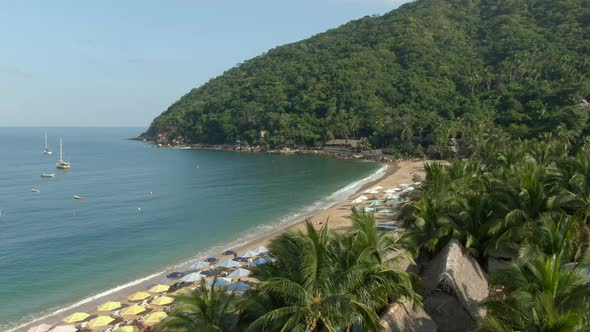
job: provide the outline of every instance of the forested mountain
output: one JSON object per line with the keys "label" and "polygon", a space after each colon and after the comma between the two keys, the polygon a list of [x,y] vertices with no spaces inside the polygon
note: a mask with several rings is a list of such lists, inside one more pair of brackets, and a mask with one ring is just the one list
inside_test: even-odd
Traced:
{"label": "forested mountain", "polygon": [[512,136],[527,138],[561,127],[578,136],[588,132],[589,107],[583,105],[590,94],[590,0],[417,0],[381,16],[365,17],[300,42],[277,47],[232,69],[189,92],[154,120],[144,137],[153,138],[158,134],[180,136],[192,143],[234,143],[237,139],[250,144],[281,146],[286,143],[307,144],[333,138],[367,138],[375,147],[412,148],[427,137],[443,143],[451,137],[478,135],[482,126],[493,127]]}

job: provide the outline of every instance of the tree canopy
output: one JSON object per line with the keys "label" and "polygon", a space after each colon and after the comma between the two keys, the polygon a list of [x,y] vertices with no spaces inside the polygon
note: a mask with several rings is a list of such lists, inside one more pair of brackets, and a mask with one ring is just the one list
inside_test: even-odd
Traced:
{"label": "tree canopy", "polygon": [[160,134],[180,136],[190,143],[232,144],[239,140],[245,143],[281,146],[287,143],[306,144],[333,138],[368,138],[373,146],[414,149],[422,143],[444,142],[446,138],[468,136],[464,122],[489,120],[514,137],[536,137],[541,133],[554,130],[561,124],[577,135],[588,132],[588,108],[579,106],[590,93],[590,0],[417,0],[381,16],[364,17],[302,41],[278,47],[233,68],[188,93],[155,119],[143,137],[153,138]]}

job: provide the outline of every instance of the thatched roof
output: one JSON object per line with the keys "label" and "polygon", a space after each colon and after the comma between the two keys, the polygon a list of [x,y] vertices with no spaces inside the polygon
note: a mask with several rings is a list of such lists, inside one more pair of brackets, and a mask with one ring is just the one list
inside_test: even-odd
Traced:
{"label": "thatched roof", "polygon": [[467,255],[458,241],[452,240],[430,263],[422,277],[423,282],[426,292],[426,296],[437,289],[444,289],[456,297],[466,311],[476,320],[485,316],[485,310],[479,305],[488,295],[488,284],[487,277],[484,272],[475,259]]}
{"label": "thatched roof", "polygon": [[417,305],[414,309],[411,303],[406,300],[398,300],[391,305],[385,313],[381,316],[380,323],[383,327],[385,331],[393,331],[429,332],[437,330],[437,325],[421,306]]}

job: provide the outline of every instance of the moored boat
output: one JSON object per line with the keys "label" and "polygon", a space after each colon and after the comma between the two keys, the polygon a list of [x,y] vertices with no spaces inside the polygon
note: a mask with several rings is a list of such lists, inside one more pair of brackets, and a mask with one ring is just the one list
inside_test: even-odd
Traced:
{"label": "moored boat", "polygon": [[66,170],[71,168],[71,164],[70,163],[63,160],[63,147],[62,140],[60,137],[60,158],[56,166],[58,169],[62,169]]}

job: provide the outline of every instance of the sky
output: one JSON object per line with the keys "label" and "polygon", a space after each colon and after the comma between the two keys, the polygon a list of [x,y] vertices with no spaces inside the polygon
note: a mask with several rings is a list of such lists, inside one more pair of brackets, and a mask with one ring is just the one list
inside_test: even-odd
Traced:
{"label": "sky", "polygon": [[384,14],[409,0],[138,0],[64,1],[0,0],[0,126],[148,126],[152,119],[187,92],[239,63],[280,45],[297,41],[367,15]]}

